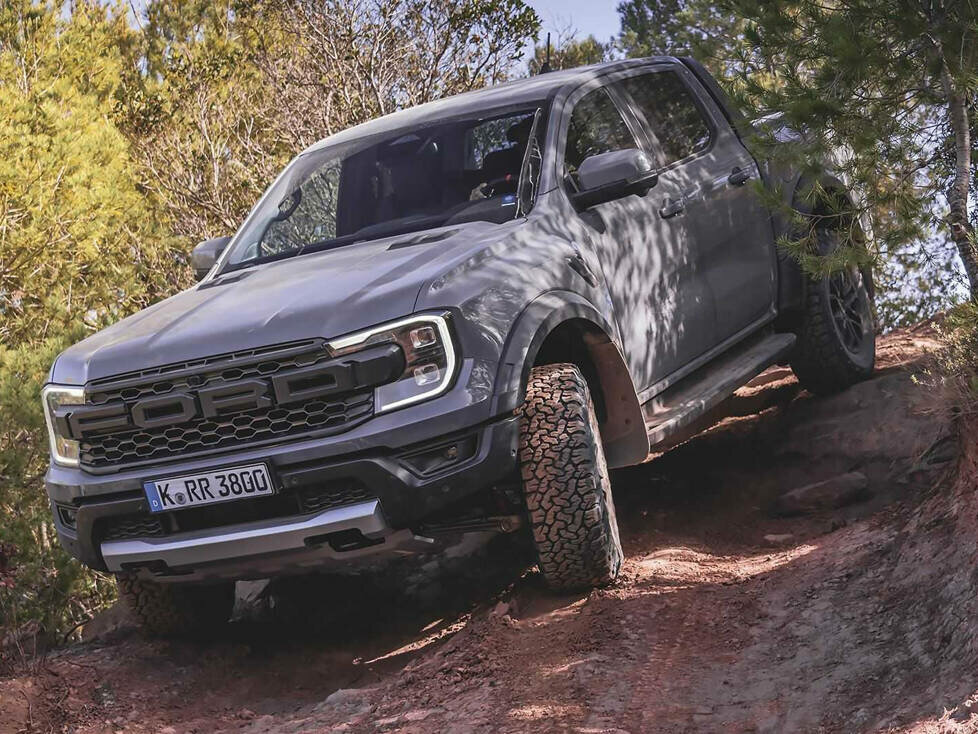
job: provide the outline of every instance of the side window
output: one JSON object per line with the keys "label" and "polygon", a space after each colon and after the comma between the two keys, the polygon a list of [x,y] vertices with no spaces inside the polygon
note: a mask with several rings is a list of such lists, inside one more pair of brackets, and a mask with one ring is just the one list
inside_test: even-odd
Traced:
{"label": "side window", "polygon": [[664,159],[661,165],[668,165],[705,149],[710,145],[710,130],[690,91],[677,73],[670,71],[662,71],[629,78],[621,82],[621,86],[631,95],[639,109],[644,115],[661,146]]}
{"label": "side window", "polygon": [[575,106],[569,123],[564,160],[566,172],[577,187],[578,183],[576,172],[582,162],[590,156],[616,150],[640,147],[630,131],[616,106],[605,88],[599,88],[584,96]]}

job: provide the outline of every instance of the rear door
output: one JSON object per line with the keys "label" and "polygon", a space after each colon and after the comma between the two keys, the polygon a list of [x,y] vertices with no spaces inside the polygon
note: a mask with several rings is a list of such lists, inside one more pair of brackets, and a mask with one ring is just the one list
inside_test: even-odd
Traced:
{"label": "rear door", "polygon": [[683,221],[690,240],[689,248],[702,258],[697,267],[707,283],[715,309],[715,341],[716,345],[773,317],[776,282],[776,262],[770,213],[750,184],[759,177],[758,166],[694,76],[682,64],[666,64],[621,80],[617,86],[626,96],[648,133],[661,169],[659,186],[652,191],[659,205],[657,216],[664,220]]}
{"label": "rear door", "polygon": [[[715,342],[715,309],[700,264],[702,257],[688,229],[688,218],[664,219],[658,215],[657,199],[680,196],[681,188],[674,177],[663,180],[645,196],[632,195],[598,205],[577,214],[583,225],[583,243],[596,259],[613,301],[627,359],[637,387],[644,390],[699,356]],[[613,85],[576,92],[569,101],[573,108],[566,123],[562,155],[564,184],[570,192],[576,189],[576,171],[586,157],[612,150],[648,147],[633,115],[621,109]]]}

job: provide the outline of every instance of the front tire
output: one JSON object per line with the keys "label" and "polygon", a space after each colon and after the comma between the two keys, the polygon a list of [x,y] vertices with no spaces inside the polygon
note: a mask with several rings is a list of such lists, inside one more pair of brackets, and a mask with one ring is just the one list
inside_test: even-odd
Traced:
{"label": "front tire", "polygon": [[235,598],[235,583],[229,582],[204,586],[155,583],[124,572],[116,577],[119,596],[143,631],[153,636],[164,637],[198,637],[214,631],[229,621]]}
{"label": "front tire", "polygon": [[[798,333],[798,342],[790,364],[801,386],[816,394],[829,394],[841,391],[871,376],[875,362],[875,326],[869,273],[853,265],[823,277],[809,277],[805,284],[805,295]],[[820,253],[828,254],[840,246],[840,234],[827,228],[819,228],[816,233]]]}
{"label": "front tire", "polygon": [[554,364],[532,368],[520,420],[520,461],[525,501],[541,572],[548,585],[556,591],[573,591],[610,584],[618,577],[623,558],[609,476],[592,399],[587,384],[578,368],[571,364]]}

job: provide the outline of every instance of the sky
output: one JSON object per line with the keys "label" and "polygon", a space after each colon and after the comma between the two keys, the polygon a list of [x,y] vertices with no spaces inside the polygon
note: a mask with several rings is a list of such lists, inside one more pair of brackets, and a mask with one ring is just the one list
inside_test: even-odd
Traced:
{"label": "sky", "polygon": [[577,35],[581,37],[593,35],[600,41],[607,41],[611,36],[616,36],[621,28],[617,11],[618,0],[525,0],[536,11],[542,22],[541,42],[545,42],[547,32],[554,34],[554,41],[558,31],[566,30],[568,26],[577,31]]}

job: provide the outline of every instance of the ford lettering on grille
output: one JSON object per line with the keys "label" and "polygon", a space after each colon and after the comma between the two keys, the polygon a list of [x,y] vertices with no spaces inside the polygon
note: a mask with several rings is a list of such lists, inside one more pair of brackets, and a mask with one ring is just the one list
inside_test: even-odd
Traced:
{"label": "ford lettering on grille", "polygon": [[86,384],[86,403],[56,411],[53,417],[62,432],[80,441],[80,465],[91,472],[111,471],[122,467],[155,463],[178,457],[219,453],[238,449],[245,445],[261,445],[314,435],[329,435],[348,430],[373,416],[373,387],[396,378],[404,369],[404,356],[398,346],[382,343],[342,357],[331,357],[321,340],[310,340],[145,369],[139,372],[98,379]]}
{"label": "ford lettering on grille", "polygon": [[187,390],[143,398],[132,402],[120,402],[91,406],[67,406],[54,413],[61,433],[80,439],[96,434],[108,434],[138,429],[154,429],[183,424],[198,418],[211,418],[247,411],[300,403],[377,385],[394,378],[402,367],[400,349],[395,345],[383,345],[343,359],[291,370],[265,379],[254,378],[206,386],[193,391]]}

